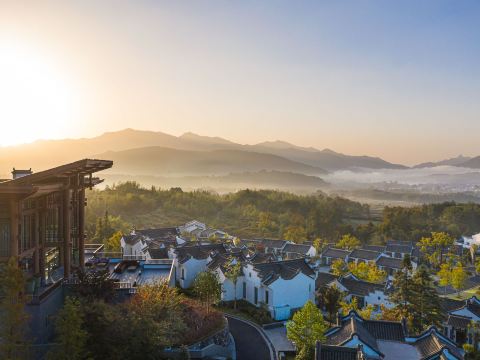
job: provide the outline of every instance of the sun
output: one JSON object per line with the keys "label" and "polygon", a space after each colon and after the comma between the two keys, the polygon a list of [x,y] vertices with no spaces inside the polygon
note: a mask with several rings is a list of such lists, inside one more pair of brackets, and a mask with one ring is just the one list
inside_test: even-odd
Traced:
{"label": "sun", "polygon": [[70,83],[67,75],[61,71],[56,63],[36,48],[20,42],[7,41],[0,38],[0,146],[13,145],[30,142],[39,139],[64,137],[72,123],[78,119],[79,104],[78,97]]}

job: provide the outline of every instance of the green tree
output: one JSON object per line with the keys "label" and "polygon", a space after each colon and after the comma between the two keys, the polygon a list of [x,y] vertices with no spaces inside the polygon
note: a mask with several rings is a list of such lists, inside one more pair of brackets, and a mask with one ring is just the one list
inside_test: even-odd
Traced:
{"label": "green tree", "polygon": [[305,227],[292,225],[287,227],[283,235],[284,239],[290,241],[292,241],[296,243],[302,243],[307,239],[308,235],[305,229],[303,228]]}
{"label": "green tree", "polygon": [[353,250],[361,246],[361,243],[359,239],[354,236],[350,234],[347,234],[342,237],[339,241],[336,246],[339,248],[347,250]]}
{"label": "green tree", "polygon": [[335,321],[335,317],[339,310],[341,306],[341,302],[345,295],[336,285],[331,286],[327,286],[320,288],[318,298],[319,305],[323,307],[328,314],[328,319],[331,324]]}
{"label": "green tree", "polygon": [[230,259],[228,263],[226,265],[224,274],[227,279],[231,281],[234,287],[234,309],[238,308],[237,307],[237,285],[238,279],[242,274],[242,266],[240,262],[239,261],[233,262],[233,259]]}
{"label": "green tree", "polygon": [[320,341],[325,341],[325,332],[327,329],[327,324],[324,319],[321,312],[311,301],[307,301],[303,308],[296,312],[293,316],[292,320],[288,322],[286,326],[288,339],[294,343],[298,352],[308,352],[313,351],[317,340]]}
{"label": "green tree", "polygon": [[0,301],[0,312],[1,316],[0,333],[0,359],[14,360],[25,358],[27,349],[25,338],[25,329],[28,317],[25,311],[25,307],[27,300],[25,294],[25,279],[22,271],[18,266],[17,257],[11,257],[1,272],[0,277],[0,288],[1,292]]}
{"label": "green tree", "polygon": [[372,314],[374,310],[374,306],[370,304],[362,308],[360,308],[358,304],[358,300],[356,297],[352,297],[351,301],[349,302],[345,301],[341,301],[340,304],[341,309],[343,314],[346,315],[351,311],[353,310],[363,318],[366,319],[371,319]]}
{"label": "green tree", "polygon": [[183,319],[182,306],[182,301],[183,297],[179,294],[176,288],[170,288],[166,282],[161,282],[137,287],[137,292],[127,304],[125,308],[125,316],[126,318],[124,332],[128,335],[127,345],[129,359],[145,359],[145,354],[148,354],[148,359],[155,359],[162,358],[162,351],[165,347],[169,347],[181,341],[183,333],[188,330]]}
{"label": "green tree", "polygon": [[456,289],[458,294],[465,286],[468,275],[462,263],[459,262],[455,267],[453,267],[451,274],[451,284],[454,289]]}
{"label": "green tree", "polygon": [[377,283],[381,283],[385,281],[387,274],[385,271],[380,269],[373,263],[358,262],[358,263],[352,262],[348,264],[348,271],[358,278],[365,281]]}
{"label": "green tree", "polygon": [[437,274],[437,275],[439,279],[439,285],[445,287],[445,294],[446,292],[446,287],[451,284],[452,273],[451,266],[449,263],[444,263],[440,265],[440,269]]}
{"label": "green tree", "polygon": [[448,249],[452,246],[454,242],[454,238],[448,234],[444,232],[432,232],[430,237],[423,237],[417,244],[424,256],[427,260],[432,266],[437,267],[443,263],[444,259],[444,254],[446,253],[446,249]]}
{"label": "green tree", "polygon": [[425,266],[420,266],[414,274],[412,278],[413,288],[413,298],[412,315],[413,329],[416,333],[420,333],[428,327],[434,325],[440,327],[444,318],[440,305],[440,299],[433,284],[433,281],[430,274]]}
{"label": "green tree", "polygon": [[196,295],[202,302],[206,308],[208,314],[210,311],[210,306],[220,301],[221,293],[221,288],[217,274],[209,271],[205,271],[198,274],[194,281],[193,286],[193,290]]}
{"label": "green tree", "polygon": [[342,276],[348,273],[348,268],[346,263],[341,259],[337,259],[331,263],[331,271],[333,275],[338,276]]}
{"label": "green tree", "polygon": [[121,239],[123,235],[121,231],[116,231],[105,243],[105,247],[107,251],[118,252],[122,251],[121,250]]}
{"label": "green tree", "polygon": [[80,303],[76,300],[67,297],[63,308],[59,313],[55,325],[57,335],[56,342],[59,345],[53,351],[48,354],[48,360],[80,360],[85,358],[86,354],[86,343],[88,334],[86,332],[83,328],[83,321]]}
{"label": "green tree", "polygon": [[321,238],[315,238],[313,242],[313,247],[315,248],[317,256],[319,256],[321,253],[325,245],[325,241]]}

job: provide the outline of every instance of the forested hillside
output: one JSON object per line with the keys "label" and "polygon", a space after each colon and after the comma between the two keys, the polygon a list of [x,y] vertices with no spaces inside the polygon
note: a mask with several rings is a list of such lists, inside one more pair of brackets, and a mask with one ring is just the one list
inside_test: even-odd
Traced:
{"label": "forested hillside", "polygon": [[[140,228],[174,226],[196,219],[240,237],[262,237],[281,238],[299,242],[319,238],[329,241],[337,241],[343,234],[353,234],[364,243],[382,243],[389,239],[418,241],[424,236],[429,236],[432,231],[445,231],[456,237],[480,232],[480,204],[457,204],[452,202],[411,207],[386,207],[379,218],[374,219],[371,215],[369,206],[338,197],[329,197],[322,193],[304,196],[284,192],[268,190],[245,190],[223,195],[205,191],[184,192],[179,188],[164,190],[154,188],[146,189],[134,182],[126,182],[101,191],[93,190],[88,193],[87,230],[90,239],[94,239],[100,223],[108,223],[109,233],[120,230],[127,231],[133,226]],[[102,240],[97,233],[97,241]]]}
{"label": "forested hillside", "polygon": [[101,191],[93,190],[88,193],[87,228],[90,237],[94,235],[97,218],[103,218],[106,209],[110,215],[112,226],[124,228],[132,224],[138,228],[151,227],[176,226],[191,220],[196,219],[236,235],[244,237],[288,237],[293,240],[320,237],[333,240],[345,233],[351,232],[350,219],[359,219],[369,220],[369,207],[346,199],[329,197],[321,193],[307,196],[300,196],[285,192],[266,190],[244,190],[234,193],[220,195],[205,191],[184,192],[179,187],[168,190],[146,189],[133,182],[126,182]]}

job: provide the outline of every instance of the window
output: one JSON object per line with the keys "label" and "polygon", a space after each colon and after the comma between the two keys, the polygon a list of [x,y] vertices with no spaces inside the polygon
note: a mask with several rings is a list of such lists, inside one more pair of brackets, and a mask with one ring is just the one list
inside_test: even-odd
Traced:
{"label": "window", "polygon": [[267,289],[265,292],[265,303],[268,304],[269,304],[269,292]]}
{"label": "window", "polygon": [[183,267],[181,270],[181,280],[184,280],[185,278],[185,270]]}
{"label": "window", "polygon": [[257,305],[258,303],[258,289],[256,286],[254,289],[254,304]]}
{"label": "window", "polygon": [[309,284],[308,291],[311,292],[311,284]]}
{"label": "window", "polygon": [[252,275],[251,274],[250,272],[249,275],[250,279]]}
{"label": "window", "polygon": [[247,297],[247,291],[246,284],[247,283],[243,282],[243,298],[246,299]]}

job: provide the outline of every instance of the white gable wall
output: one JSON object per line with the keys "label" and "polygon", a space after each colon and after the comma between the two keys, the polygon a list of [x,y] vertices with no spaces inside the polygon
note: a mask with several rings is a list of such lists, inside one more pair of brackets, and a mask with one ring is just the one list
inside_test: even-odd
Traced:
{"label": "white gable wall", "polygon": [[209,259],[202,259],[198,260],[193,258],[191,258],[181,265],[176,258],[174,262],[176,268],[177,281],[179,282],[181,288],[188,288],[192,286],[195,279],[197,275],[201,272],[206,271],[207,268],[206,265]]}

